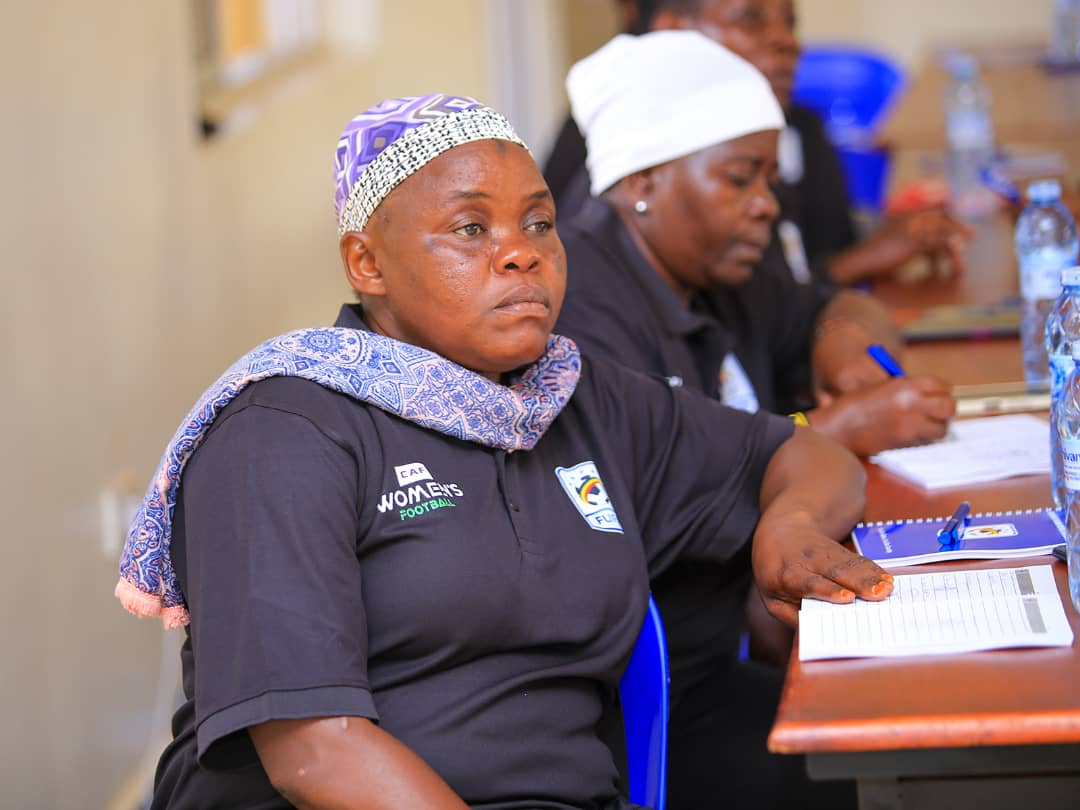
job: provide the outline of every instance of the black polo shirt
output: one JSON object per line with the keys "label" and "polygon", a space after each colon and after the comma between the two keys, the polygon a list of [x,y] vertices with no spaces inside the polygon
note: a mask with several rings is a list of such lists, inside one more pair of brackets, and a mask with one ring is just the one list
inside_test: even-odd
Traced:
{"label": "black polo shirt", "polygon": [[694,296],[688,308],[648,264],[610,206],[601,199],[592,198],[576,218],[559,226],[559,235],[566,249],[569,272],[567,292],[557,330],[577,340],[587,351],[611,357],[638,371],[664,377],[714,397],[720,393],[720,373],[725,356],[733,352],[751,382],[762,410],[782,410],[806,380],[814,327],[821,311],[837,292],[831,285],[794,283],[775,239],[748,282],[738,287],[719,286]]}
{"label": "black polo shirt", "polygon": [[[737,358],[753,386],[761,409],[784,407],[807,383],[812,332],[819,313],[834,293],[830,287],[795,284],[775,243],[766,259],[743,287],[718,289],[695,297],[689,309],[647,263],[612,209],[603,200],[592,199],[573,221],[558,226],[567,253],[568,289],[556,330],[574,339],[590,354],[615,359],[631,368],[665,379],[670,385],[715,397],[720,393],[721,367],[729,352]],[[749,560],[741,558],[731,565],[682,562],[653,582],[653,590],[665,621],[672,664],[672,686],[675,699],[735,654],[743,625],[743,604],[750,582]]]}
{"label": "black polo shirt", "polygon": [[[436,433],[302,379],[278,377],[251,385],[223,410],[185,471],[175,515],[172,558],[192,616],[182,654],[186,702],[174,717],[174,739],[160,761],[153,808],[288,808],[271,787],[244,729],[269,719],[348,715],[371,718],[421,756],[474,808],[617,808],[615,763],[597,733],[643,619],[649,578],[681,558],[723,561],[741,552],[756,525],[761,476],[775,449],[792,433],[789,420],[739,413],[596,358],[584,357],[580,384],[566,407],[533,451],[508,454]],[[364,328],[357,307],[345,307],[337,325]]]}
{"label": "black polo shirt", "polygon": [[801,165],[796,177],[786,180],[782,176],[774,191],[781,209],[780,219],[792,222],[799,228],[810,270],[819,281],[830,282],[826,262],[828,258],[854,245],[857,239],[843,167],[835,148],[828,139],[821,121],[815,111],[794,104],[786,113],[788,125],[797,142],[801,156]]}

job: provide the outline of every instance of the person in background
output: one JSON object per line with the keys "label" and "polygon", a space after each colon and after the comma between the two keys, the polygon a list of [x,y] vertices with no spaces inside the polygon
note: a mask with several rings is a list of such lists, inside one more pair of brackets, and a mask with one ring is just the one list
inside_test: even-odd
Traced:
{"label": "person in background", "polygon": [[[779,140],[780,168],[775,192],[781,207],[774,235],[792,272],[804,283],[810,275],[842,286],[890,274],[913,258],[925,256],[934,264],[946,263],[959,273],[965,269],[965,249],[972,231],[937,208],[885,218],[870,236],[859,239],[851,214],[842,168],[817,114],[790,101],[798,49],[795,0],[618,0],[627,31],[696,29],[751,62],[766,76],[785,111],[787,125]],[[576,176],[574,166],[580,167],[584,155],[580,133],[567,121],[545,166],[545,177],[550,177],[562,217],[580,206],[586,192],[586,181]]]}
{"label": "person in background", "polygon": [[[585,136],[593,198],[560,226],[571,269],[567,298],[556,328],[586,348],[667,381],[670,386],[750,411],[775,410],[804,366],[812,367],[824,404],[806,415],[811,426],[862,454],[943,437],[955,406],[947,383],[932,377],[891,378],[867,356],[868,343],[894,341],[893,324],[867,294],[793,283],[788,275],[768,272],[771,225],[779,210],[769,185],[776,172],[776,141],[785,119],[765,77],[750,64],[696,31],[659,31],[636,37],[622,34],[572,68],[566,81],[574,117]],[[764,744],[778,703],[783,672],[736,659],[751,576],[746,557],[717,564],[686,561],[656,578],[652,588],[667,628],[672,666],[671,748],[669,794],[672,810],[707,807],[793,808],[851,806],[851,787],[808,783],[801,759],[769,755]]]}
{"label": "person in background", "polygon": [[159,761],[152,808],[358,810],[629,810],[618,789],[615,756],[600,734],[646,611],[650,580],[679,559],[722,560],[746,556],[775,615],[795,623],[800,599],[884,599],[893,577],[839,545],[863,507],[864,474],[850,452],[783,417],[738,412],[587,354],[551,331],[562,305],[567,270],[551,196],[530,154],[504,117],[471,98],[437,94],[385,101],[349,122],[335,150],[339,244],[345,275],[359,302],[342,307],[336,327],[299,330],[275,337],[236,362],[197,403],[169,445],[125,546],[117,594],[128,609],[188,627],[181,654],[185,701],[174,717],[174,738]]}

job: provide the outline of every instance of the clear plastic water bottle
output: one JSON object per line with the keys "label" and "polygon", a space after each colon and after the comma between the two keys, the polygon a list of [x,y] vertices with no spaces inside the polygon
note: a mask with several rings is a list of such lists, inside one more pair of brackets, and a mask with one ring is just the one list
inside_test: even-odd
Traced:
{"label": "clear plastic water bottle", "polygon": [[1078,247],[1076,222],[1060,200],[1060,184],[1050,179],[1030,184],[1027,191],[1030,202],[1020,215],[1015,230],[1015,248],[1019,266],[1022,303],[1021,328],[1021,343],[1025,381],[1031,389],[1045,387],[1050,383],[1048,370],[1046,320],[1061,292],[1061,271],[1077,264]]}
{"label": "clear plastic water bottle", "polygon": [[[1080,613],[1080,363],[1074,363],[1067,376],[1061,400],[1057,429],[1059,436],[1067,494],[1066,508],[1068,581],[1071,600],[1075,609]],[[1080,360],[1080,346],[1074,346],[1074,362]]]}
{"label": "clear plastic water bottle", "polygon": [[955,52],[946,57],[945,64],[950,76],[945,95],[945,118],[948,149],[947,166],[950,190],[950,206],[955,216],[968,220],[981,218],[994,210],[998,203],[994,193],[982,183],[982,172],[989,167],[993,159],[994,141],[990,94],[980,76],[976,61],[968,54]]}
{"label": "clear plastic water bottle", "polygon": [[1049,35],[1048,61],[1054,66],[1069,67],[1077,65],[1080,60],[1080,0],[1055,0],[1052,12]]}
{"label": "clear plastic water bottle", "polygon": [[1046,320],[1046,342],[1051,383],[1050,436],[1051,485],[1054,507],[1060,511],[1066,508],[1067,503],[1063,464],[1058,427],[1061,403],[1067,377],[1074,364],[1073,357],[1074,346],[1080,350],[1080,266],[1063,270],[1061,276],[1062,291]]}

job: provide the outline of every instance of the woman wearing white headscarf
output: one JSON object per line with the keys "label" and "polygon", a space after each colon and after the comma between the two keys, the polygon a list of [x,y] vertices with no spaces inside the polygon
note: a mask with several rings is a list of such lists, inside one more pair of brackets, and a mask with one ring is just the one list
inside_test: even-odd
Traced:
{"label": "woman wearing white headscarf", "polygon": [[[556,328],[586,348],[745,410],[787,411],[813,376],[819,407],[804,414],[810,425],[862,455],[942,437],[955,407],[947,384],[931,377],[890,378],[867,354],[868,343],[881,342],[898,352],[895,329],[882,307],[862,294],[794,283],[786,269],[771,267],[772,226],[779,210],[769,186],[776,173],[777,135],[785,120],[767,81],[752,65],[696,31],[663,31],[636,37],[621,35],[573,67],[567,81],[574,118],[586,138],[592,191],[598,198],[560,227],[570,266],[567,300]],[[780,675],[749,673],[736,652],[750,577],[746,560],[724,565],[678,565],[652,584],[670,635],[673,692],[671,794],[675,810],[724,799],[731,807],[814,806],[796,759],[766,756],[765,740],[778,698]],[[784,794],[785,779],[797,779],[800,786]]]}

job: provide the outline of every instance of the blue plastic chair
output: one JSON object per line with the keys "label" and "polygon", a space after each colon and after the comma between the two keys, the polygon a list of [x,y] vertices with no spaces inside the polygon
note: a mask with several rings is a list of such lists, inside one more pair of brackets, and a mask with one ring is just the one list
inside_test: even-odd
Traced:
{"label": "blue plastic chair", "polygon": [[658,608],[650,595],[647,615],[629,662],[619,685],[626,739],[629,785],[629,799],[636,804],[659,810],[665,809],[669,707],[668,699],[670,676],[664,629]]}
{"label": "blue plastic chair", "polygon": [[892,103],[898,99],[906,83],[905,71],[885,55],[863,48],[841,45],[804,46],[794,77],[792,101],[815,111],[823,120],[828,137],[838,152],[844,169],[849,195],[854,205],[878,213],[883,207],[890,158],[888,151],[874,146],[876,133]]}

